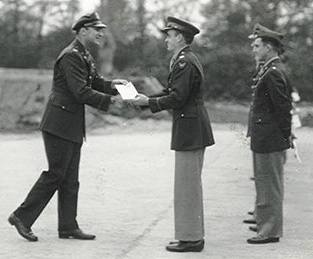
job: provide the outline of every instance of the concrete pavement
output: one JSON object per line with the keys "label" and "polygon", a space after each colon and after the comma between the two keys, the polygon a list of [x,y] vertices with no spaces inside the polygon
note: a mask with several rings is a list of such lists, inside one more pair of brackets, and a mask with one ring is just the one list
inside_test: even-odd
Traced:
{"label": "concrete pavement", "polygon": [[39,236],[39,241],[35,243],[28,242],[19,236],[14,228],[7,223],[7,217],[22,201],[30,188],[46,165],[43,144],[39,133],[27,135],[0,135],[0,159],[1,171],[0,194],[1,198],[0,227],[2,238],[0,245],[0,258],[10,259],[31,258],[61,259],[65,258],[148,259],[205,258],[220,259],[224,258],[239,259],[245,258],[266,259],[276,258],[293,259],[307,259],[313,256],[313,158],[313,131],[309,128],[303,128],[296,131],[302,164],[298,163],[290,150],[285,173],[284,236],[279,243],[262,245],[248,245],[245,240],[254,235],[241,220],[249,218],[247,211],[253,208],[255,194],[253,181],[248,180],[252,173],[251,153],[244,137],[245,128],[237,124],[213,125],[217,145],[206,149],[203,177],[206,241],[206,246],[202,253],[170,253],[165,250],[165,245],[173,239],[173,185],[174,153],[169,150],[170,136],[170,121],[157,121],[148,127],[142,120],[136,127],[129,122],[125,122],[125,127],[105,130],[95,130],[87,135],[87,143],[83,145],[80,178],[81,185],[79,203],[78,220],[82,229],[97,235],[96,241],[62,240],[57,237],[57,212],[56,195],[33,227],[34,233]]}

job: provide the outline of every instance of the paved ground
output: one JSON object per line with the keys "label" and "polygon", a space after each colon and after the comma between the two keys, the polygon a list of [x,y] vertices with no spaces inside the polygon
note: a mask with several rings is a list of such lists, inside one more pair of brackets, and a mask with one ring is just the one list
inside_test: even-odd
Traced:
{"label": "paved ground", "polygon": [[157,121],[147,128],[143,122],[135,131],[131,123],[125,122],[124,128],[105,130],[99,130],[89,133],[87,142],[83,148],[80,179],[81,183],[78,220],[82,229],[97,234],[96,241],[60,240],[57,236],[56,198],[54,197],[32,229],[39,237],[39,242],[31,243],[19,237],[14,229],[7,222],[7,217],[23,199],[41,171],[46,168],[46,164],[41,137],[38,133],[27,135],[0,135],[0,158],[1,172],[0,195],[0,229],[2,236],[0,247],[0,258],[16,259],[25,258],[40,258],[129,259],[223,258],[290,259],[312,258],[313,254],[313,158],[313,133],[310,128],[297,129],[299,151],[303,161],[300,165],[290,152],[288,156],[285,178],[285,199],[284,236],[278,244],[256,245],[248,245],[245,240],[254,235],[241,220],[249,218],[246,212],[252,209],[254,201],[254,184],[249,178],[251,174],[251,155],[244,137],[243,128],[238,125],[214,125],[215,136],[217,145],[206,150],[203,178],[205,214],[206,246],[202,253],[177,254],[166,252],[164,247],[173,237],[173,152],[169,151],[170,132],[170,123]]}

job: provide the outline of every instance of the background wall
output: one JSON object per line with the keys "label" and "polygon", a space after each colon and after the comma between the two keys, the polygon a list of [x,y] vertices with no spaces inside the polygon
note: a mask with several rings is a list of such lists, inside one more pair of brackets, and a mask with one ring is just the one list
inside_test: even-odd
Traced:
{"label": "background wall", "polygon": [[[0,132],[23,131],[21,132],[37,130],[49,95],[52,83],[52,70],[34,69],[18,69],[0,68]],[[153,115],[148,109],[143,109],[125,104],[119,107],[112,106],[108,112],[103,112],[91,107],[86,107],[86,113],[87,117],[86,122],[88,128],[109,127],[110,125],[121,124],[128,120],[135,119],[147,119],[151,118],[157,120],[163,119],[167,120],[171,120],[171,114],[165,111]],[[247,124],[249,105],[249,101],[219,101],[213,100],[205,102],[210,115],[211,121],[217,123],[239,123],[243,125]],[[155,78],[145,77],[133,77],[127,79],[132,81],[136,87],[138,91],[149,94],[155,87]],[[299,104],[302,124],[306,126],[313,126],[313,107],[309,104],[304,102]]]}

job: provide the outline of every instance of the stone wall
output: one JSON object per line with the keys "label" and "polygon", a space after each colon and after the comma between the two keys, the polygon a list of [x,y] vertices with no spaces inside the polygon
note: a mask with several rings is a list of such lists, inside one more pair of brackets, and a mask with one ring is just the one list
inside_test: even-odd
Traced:
{"label": "stone wall", "polygon": [[6,69],[0,68],[0,131],[9,131],[17,129],[29,129],[37,127],[39,122],[51,87],[52,77],[52,70],[20,69]]}
{"label": "stone wall", "polygon": [[[0,132],[21,131],[29,131],[36,130],[38,127],[51,89],[53,73],[53,70],[21,69],[14,69],[0,68]],[[153,115],[146,109],[142,109],[130,106],[125,104],[121,107],[113,107],[106,113],[90,107],[86,107],[86,121],[87,127],[92,127],[107,126],[120,123],[126,118],[139,117],[144,118],[148,117],[161,118],[167,118],[168,114],[165,112],[157,115]],[[156,85],[155,78],[141,77],[143,78],[133,78],[131,79],[140,92],[150,93],[158,90]],[[118,117],[124,118],[118,121]]]}
{"label": "stone wall", "polygon": [[[0,132],[32,131],[38,129],[39,124],[49,95],[52,83],[52,70],[22,69],[8,69],[0,68]],[[143,109],[125,104],[120,107],[111,106],[111,109],[107,112],[103,112],[87,106],[86,111],[86,120],[87,128],[107,127],[111,125],[122,124],[127,120],[136,117],[142,118],[165,119],[170,119],[170,115],[166,111],[159,113],[153,114],[147,109]],[[212,101],[206,103],[212,122],[218,123],[235,123],[246,124],[248,115],[249,106],[249,102],[241,103],[235,101],[231,102]],[[139,92],[152,95],[160,91],[160,86],[158,81],[152,77],[126,78],[133,82]],[[297,104],[302,125],[313,127],[313,109],[311,104],[301,102]]]}

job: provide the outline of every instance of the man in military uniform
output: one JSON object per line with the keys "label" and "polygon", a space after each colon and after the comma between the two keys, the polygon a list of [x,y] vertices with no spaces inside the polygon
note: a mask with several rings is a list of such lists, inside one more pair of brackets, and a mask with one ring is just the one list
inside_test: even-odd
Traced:
{"label": "man in military uniform", "polygon": [[204,244],[204,231],[203,210],[202,187],[201,174],[205,149],[206,147],[214,144],[212,131],[208,114],[204,105],[203,95],[205,86],[202,66],[190,47],[194,37],[200,30],[188,22],[174,17],[168,17],[168,25],[161,31],[167,34],[166,40],[169,51],[173,52],[173,56],[170,63],[170,70],[167,87],[163,96],[149,98],[141,93],[131,102],[138,105],[148,106],[153,113],[169,109],[173,109],[173,120],[171,149],[175,151],[175,175],[174,198],[175,234],[176,241],[172,242],[165,248],[169,251],[176,252],[186,252],[191,251],[198,252],[202,251]]}
{"label": "man in military uniform", "polygon": [[86,234],[80,229],[76,220],[77,210],[77,204],[79,185],[78,176],[81,148],[85,132],[85,104],[101,110],[106,111],[111,103],[120,99],[114,96],[118,93],[114,89],[114,83],[125,83],[125,80],[106,81],[97,73],[93,59],[85,46],[90,43],[99,44],[104,35],[102,30],[107,26],[101,22],[97,13],[93,13],[82,16],[75,24],[72,29],[76,32],[76,38],[70,45],[63,50],[57,59],[54,66],[53,87],[40,126],[42,132],[49,169],[43,172],[24,201],[9,217],[9,223],[15,226],[21,236],[30,241],[37,241],[38,239],[30,229],[56,191],[58,191],[58,224],[59,238],[70,238],[88,240],[94,239],[95,235]]}
{"label": "man in military uniform", "polygon": [[281,236],[282,238],[283,211],[283,180],[284,156],[286,149],[291,148],[291,96],[292,88],[279,55],[283,49],[283,35],[277,32],[271,30],[257,23],[254,30],[252,47],[255,57],[260,63],[264,62],[254,79],[252,99],[250,112],[248,136],[251,136],[251,149],[253,153],[253,165],[256,190],[256,199],[255,212],[257,236],[246,240],[251,244],[278,243]]}

